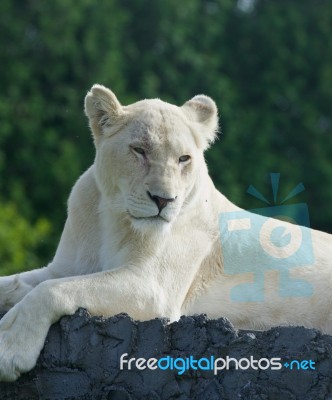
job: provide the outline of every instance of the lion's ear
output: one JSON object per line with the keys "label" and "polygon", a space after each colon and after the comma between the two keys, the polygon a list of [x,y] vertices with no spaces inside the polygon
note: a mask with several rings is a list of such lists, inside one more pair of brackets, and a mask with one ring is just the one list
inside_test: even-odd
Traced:
{"label": "lion's ear", "polygon": [[185,113],[190,120],[201,125],[204,129],[200,129],[201,136],[198,138],[201,146],[204,150],[216,139],[218,128],[218,112],[217,107],[215,103],[210,97],[203,95],[197,95],[183,105],[182,108]]}
{"label": "lion's ear", "polygon": [[105,128],[111,128],[116,123],[118,119],[123,113],[122,106],[112,91],[101,85],[95,83],[85,97],[85,113],[89,119],[90,126],[93,134],[97,137],[103,134],[107,131],[110,135],[111,130]]}

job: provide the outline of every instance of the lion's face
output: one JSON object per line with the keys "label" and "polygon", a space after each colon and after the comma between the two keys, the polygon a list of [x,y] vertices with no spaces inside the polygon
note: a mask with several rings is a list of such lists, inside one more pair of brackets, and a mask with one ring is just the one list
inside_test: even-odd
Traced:
{"label": "lion's face", "polygon": [[119,209],[130,217],[134,226],[138,228],[153,223],[168,223],[173,221],[183,207],[186,199],[188,199],[198,176],[199,168],[204,161],[202,151],[198,149],[193,136],[188,126],[180,115],[176,115],[176,109],[170,110],[158,106],[163,103],[151,101],[145,101],[141,110],[133,115],[124,127],[115,134],[100,141],[97,146],[96,168],[99,182],[109,197],[113,197],[115,193]]}
{"label": "lion's face", "polygon": [[[167,229],[177,216],[189,206],[196,193],[202,173],[207,173],[203,155],[202,139],[197,131],[198,124],[190,121],[190,116],[186,110],[158,100],[145,100],[126,107],[115,104],[118,112],[113,114],[109,108],[106,112],[100,112],[100,103],[90,102],[87,97],[86,109],[95,138],[96,148],[95,176],[101,191],[109,200],[113,211],[119,212],[123,217],[129,219],[134,229],[142,231],[152,227],[163,228]],[[92,103],[94,113],[92,117],[89,107]],[[96,100],[97,96],[92,92],[91,97]]]}

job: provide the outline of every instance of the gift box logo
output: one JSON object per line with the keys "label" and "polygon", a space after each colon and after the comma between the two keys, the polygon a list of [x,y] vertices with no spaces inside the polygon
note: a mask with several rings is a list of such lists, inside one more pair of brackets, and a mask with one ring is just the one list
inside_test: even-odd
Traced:
{"label": "gift box logo", "polygon": [[[283,204],[304,190],[303,184],[298,185],[278,204],[277,200],[280,174],[272,173],[271,177],[273,200],[273,205],[251,185],[246,191],[270,206],[248,211],[243,210],[223,213],[219,216],[220,235],[225,274],[232,275],[253,273],[253,282],[240,284],[233,287],[231,291],[231,300],[237,302],[255,302],[264,301],[264,272],[274,270],[279,272],[279,286],[278,290],[281,297],[310,297],[314,292],[311,284],[304,280],[295,278],[290,276],[290,269],[295,268],[309,266],[314,263],[311,235],[309,227],[309,215],[307,205],[303,203],[287,205]],[[291,226],[285,221],[293,222]]]}

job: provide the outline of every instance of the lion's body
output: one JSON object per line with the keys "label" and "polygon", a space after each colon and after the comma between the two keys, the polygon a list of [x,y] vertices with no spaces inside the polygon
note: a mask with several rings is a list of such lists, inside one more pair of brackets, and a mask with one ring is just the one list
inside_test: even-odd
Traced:
{"label": "lion's body", "polygon": [[[197,96],[180,108],[157,100],[145,100],[126,107],[120,105],[112,92],[96,84],[86,98],[86,109],[96,146],[96,158],[93,166],[82,175],[74,186],[68,202],[68,218],[54,259],[47,267],[0,280],[0,308],[11,309],[0,323],[0,378],[11,380],[33,367],[44,342],[49,326],[62,316],[72,314],[80,307],[86,307],[91,314],[109,316],[125,311],[135,319],[144,320],[156,317],[165,317],[175,321],[183,314],[205,313],[212,317],[227,316],[236,327],[249,328],[266,328],[280,324],[297,324],[319,328],[332,334],[332,320],[331,235],[311,230],[315,263],[292,269],[291,276],[309,281],[314,290],[313,295],[305,297],[279,297],[278,292],[278,273],[274,271],[265,272],[264,301],[248,302],[231,301],[231,289],[253,279],[252,274],[231,274],[224,270],[219,221],[220,214],[240,210],[216,190],[208,174],[203,152],[214,139],[217,125],[217,110],[212,100],[204,96]],[[247,241],[232,244],[235,253],[243,253],[244,264],[250,252],[250,234]],[[297,235],[299,230],[287,223],[287,228]]]}

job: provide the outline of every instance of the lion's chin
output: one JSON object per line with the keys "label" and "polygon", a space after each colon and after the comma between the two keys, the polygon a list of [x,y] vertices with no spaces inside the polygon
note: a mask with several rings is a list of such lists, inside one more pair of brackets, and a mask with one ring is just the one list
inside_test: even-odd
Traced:
{"label": "lion's chin", "polygon": [[135,217],[130,215],[131,219],[131,224],[134,230],[142,234],[164,234],[170,231],[171,223],[159,215],[151,217]]}

